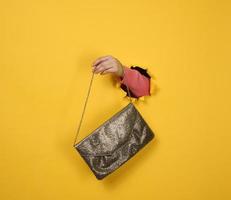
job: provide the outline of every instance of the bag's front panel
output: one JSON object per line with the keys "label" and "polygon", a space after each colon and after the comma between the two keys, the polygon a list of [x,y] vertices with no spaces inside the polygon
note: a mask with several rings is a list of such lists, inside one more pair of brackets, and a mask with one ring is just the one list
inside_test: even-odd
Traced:
{"label": "bag's front panel", "polygon": [[[135,154],[144,146],[154,137],[153,133],[137,110],[133,106],[128,109],[124,110],[122,116],[121,114],[118,121],[122,123],[118,123],[120,129],[105,129],[108,130],[104,132],[105,136],[110,135],[109,140],[105,140],[105,138],[98,137],[97,141],[94,141],[96,137],[89,137],[82,143],[76,147],[79,152],[99,180],[103,178],[115,170],[124,163],[128,160]],[[110,152],[101,151],[103,149],[100,149],[101,154],[97,151],[96,144],[113,146],[112,151]],[[89,153],[88,148],[96,149],[95,153]],[[126,128],[126,121],[130,124],[129,128]],[[98,134],[102,134],[101,130],[106,130],[100,128]],[[109,124],[114,122],[115,118],[112,122],[112,119]],[[121,134],[121,130],[126,132]],[[127,119],[121,119],[125,117]],[[112,138],[115,140],[110,140]]]}

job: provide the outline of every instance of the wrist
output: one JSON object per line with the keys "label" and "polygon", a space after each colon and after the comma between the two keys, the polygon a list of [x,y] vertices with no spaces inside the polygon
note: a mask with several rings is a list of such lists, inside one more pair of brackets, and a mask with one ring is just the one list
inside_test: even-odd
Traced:
{"label": "wrist", "polygon": [[122,64],[119,69],[118,74],[117,74],[119,78],[123,78],[124,76],[124,66]]}

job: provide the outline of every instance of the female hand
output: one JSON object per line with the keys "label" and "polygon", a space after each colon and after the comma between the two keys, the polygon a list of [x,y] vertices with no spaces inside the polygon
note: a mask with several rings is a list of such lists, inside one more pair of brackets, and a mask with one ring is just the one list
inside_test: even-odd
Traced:
{"label": "female hand", "polygon": [[106,56],[100,57],[95,60],[92,65],[92,69],[93,73],[97,73],[95,74],[101,73],[99,74],[103,75],[111,73],[116,75],[120,77],[123,77],[124,71],[124,67],[119,60],[114,57],[110,55]]}

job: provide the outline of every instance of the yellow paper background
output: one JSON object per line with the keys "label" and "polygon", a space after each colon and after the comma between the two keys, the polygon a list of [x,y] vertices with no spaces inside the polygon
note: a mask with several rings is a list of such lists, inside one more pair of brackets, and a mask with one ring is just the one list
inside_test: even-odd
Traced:
{"label": "yellow paper background", "polygon": [[[77,200],[100,199],[123,200],[127,199],[160,200],[231,200],[230,186],[231,164],[230,88],[231,84],[230,77],[231,72],[230,51],[230,1],[200,0],[192,1],[178,0],[174,1],[130,0],[125,1],[87,0],[81,1],[77,0],[55,1],[2,0],[0,4],[0,89],[1,93],[0,104],[0,200],[49,200],[54,199]],[[137,107],[156,134],[156,140],[148,145],[145,149],[117,171],[102,181],[97,180],[72,146],[73,141],[82,110],[91,75],[91,64],[95,58],[109,54],[113,55],[126,65],[137,65],[147,67],[155,76],[159,91],[144,102],[138,102]],[[111,76],[96,75],[79,140],[127,104],[120,90],[115,87]]]}

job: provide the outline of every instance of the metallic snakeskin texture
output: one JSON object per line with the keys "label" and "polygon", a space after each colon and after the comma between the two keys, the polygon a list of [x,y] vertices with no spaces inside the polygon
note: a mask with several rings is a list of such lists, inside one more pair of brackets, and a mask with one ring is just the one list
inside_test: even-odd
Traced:
{"label": "metallic snakeskin texture", "polygon": [[154,138],[154,133],[147,124],[133,104],[134,103],[130,103],[112,117],[91,133],[91,134],[75,145],[75,147],[80,154],[86,162],[95,175],[97,179],[102,179],[111,173],[118,168],[127,161],[139,151],[143,147],[150,141]]}

